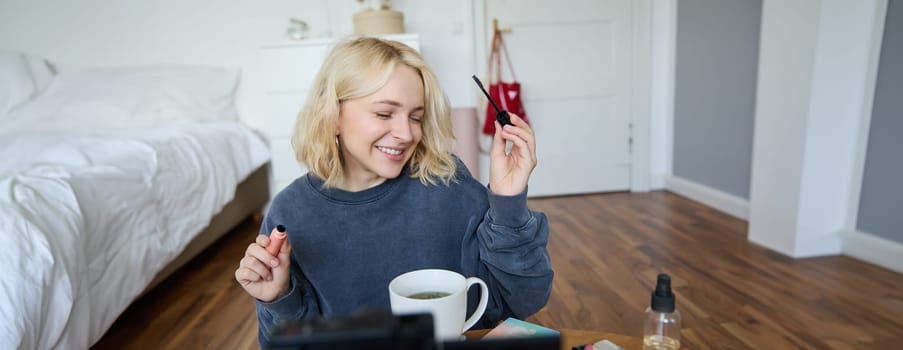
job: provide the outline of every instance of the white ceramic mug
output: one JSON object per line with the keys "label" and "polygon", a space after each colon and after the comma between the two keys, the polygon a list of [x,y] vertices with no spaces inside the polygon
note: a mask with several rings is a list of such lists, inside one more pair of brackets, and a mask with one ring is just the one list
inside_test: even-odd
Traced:
{"label": "white ceramic mug", "polygon": [[[484,313],[488,302],[488,289],[484,281],[476,277],[466,278],[460,274],[452,271],[437,269],[426,269],[412,271],[395,277],[389,284],[390,303],[393,313],[397,315],[427,312],[433,315],[435,337],[439,340],[455,340],[460,338],[463,332],[472,327]],[[473,284],[479,284],[481,289],[479,304],[473,315],[465,320],[467,304],[467,292]],[[427,299],[417,298],[418,293],[442,293],[440,297],[433,296]]]}

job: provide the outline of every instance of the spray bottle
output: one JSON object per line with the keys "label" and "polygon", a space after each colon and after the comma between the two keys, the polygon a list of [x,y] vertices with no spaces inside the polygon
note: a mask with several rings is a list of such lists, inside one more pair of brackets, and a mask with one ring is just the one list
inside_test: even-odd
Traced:
{"label": "spray bottle", "polygon": [[666,274],[663,273],[658,275],[655,289],[652,294],[651,299],[651,305],[646,309],[645,314],[644,334],[643,339],[644,343],[643,350],[676,350],[680,348],[680,340],[681,318],[679,313],[675,308],[675,296],[671,289],[671,278]]}

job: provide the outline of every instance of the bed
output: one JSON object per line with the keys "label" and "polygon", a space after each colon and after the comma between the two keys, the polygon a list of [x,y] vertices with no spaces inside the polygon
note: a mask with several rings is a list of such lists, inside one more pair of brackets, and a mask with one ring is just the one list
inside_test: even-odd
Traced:
{"label": "bed", "polygon": [[238,81],[238,70],[212,66],[166,65],[101,69],[56,73],[48,61],[25,54],[0,52],[0,241],[4,245],[0,259],[0,349],[87,348],[98,340],[133,300],[255,211],[260,211],[268,199],[266,167],[269,157],[266,145],[255,133],[237,120],[233,101]]}

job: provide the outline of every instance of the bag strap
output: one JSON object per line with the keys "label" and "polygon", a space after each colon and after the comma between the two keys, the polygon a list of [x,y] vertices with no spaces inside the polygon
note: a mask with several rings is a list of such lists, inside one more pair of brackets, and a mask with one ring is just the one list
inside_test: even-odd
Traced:
{"label": "bag strap", "polygon": [[494,34],[487,66],[487,75],[490,84],[496,81],[501,81],[502,71],[501,57],[503,52],[509,70],[514,81],[517,81],[516,75],[513,68],[510,57],[501,32],[497,31]]}
{"label": "bag strap", "polygon": [[[511,72],[512,78],[515,81],[517,81],[516,75],[513,68],[513,65],[510,58],[510,54],[508,52],[507,47],[504,40],[501,32],[497,32],[496,34],[498,37],[498,43],[502,50],[499,53],[503,52],[508,66],[509,71]],[[501,74],[501,67],[499,67],[499,74]]]}
{"label": "bag strap", "polygon": [[488,84],[491,85],[498,78],[492,73],[497,69],[495,66],[495,59],[498,54],[498,39],[499,33],[495,32],[492,39],[487,65],[487,76]]}

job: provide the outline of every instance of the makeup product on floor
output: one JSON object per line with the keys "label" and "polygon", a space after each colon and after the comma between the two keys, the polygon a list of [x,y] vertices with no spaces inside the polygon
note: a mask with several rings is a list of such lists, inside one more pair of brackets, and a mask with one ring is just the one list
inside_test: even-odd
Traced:
{"label": "makeup product on floor", "polygon": [[661,272],[657,277],[656,287],[651,296],[651,305],[645,310],[644,335],[644,350],[676,350],[680,349],[681,314],[675,309],[675,296],[671,287],[671,277]]}
{"label": "makeup product on floor", "polygon": [[496,119],[500,124],[503,128],[506,125],[513,125],[510,120],[510,115],[509,117],[508,111],[500,109],[490,96],[479,79],[474,75],[472,77],[473,79],[489,101],[495,110],[497,114],[496,115]]}
{"label": "makeup product on floor", "polygon": [[274,256],[278,255],[282,245],[288,235],[285,232],[285,227],[281,225],[277,225],[272,231],[269,237],[270,241],[266,248],[269,253]]}

